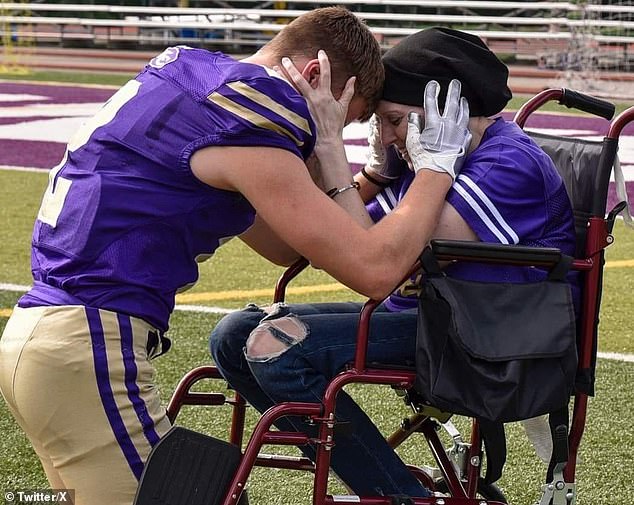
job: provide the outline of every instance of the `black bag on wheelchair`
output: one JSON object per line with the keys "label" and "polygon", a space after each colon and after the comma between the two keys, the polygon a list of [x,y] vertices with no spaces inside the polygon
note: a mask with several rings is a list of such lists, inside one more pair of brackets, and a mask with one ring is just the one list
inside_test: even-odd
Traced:
{"label": "black bag on wheelchair", "polygon": [[431,248],[426,248],[421,259],[425,272],[419,301],[415,389],[425,402],[444,411],[495,423],[516,421],[555,411],[566,406],[574,388],[577,363],[575,316],[570,286],[565,280],[572,259],[565,256],[544,281],[524,284],[475,282],[450,278],[441,271]]}

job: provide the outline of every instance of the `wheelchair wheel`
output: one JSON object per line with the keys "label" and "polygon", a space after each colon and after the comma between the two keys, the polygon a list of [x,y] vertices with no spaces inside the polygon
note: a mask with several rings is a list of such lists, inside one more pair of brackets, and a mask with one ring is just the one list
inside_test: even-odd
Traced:
{"label": "wheelchair wheel", "polygon": [[[480,478],[478,482],[478,487],[477,492],[478,496],[486,500],[497,501],[503,503],[508,503],[508,502],[504,494],[496,484],[494,483],[489,484],[485,483],[483,478]],[[440,479],[435,482],[436,491],[440,493],[447,493],[449,492],[447,484],[443,479]]]}

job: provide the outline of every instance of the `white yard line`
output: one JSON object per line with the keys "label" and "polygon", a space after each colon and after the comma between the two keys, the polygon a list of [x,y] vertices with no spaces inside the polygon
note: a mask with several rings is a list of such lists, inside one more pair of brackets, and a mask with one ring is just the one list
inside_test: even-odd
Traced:
{"label": "white yard line", "polygon": [[634,362],[634,354],[613,353],[609,352],[598,352],[597,354],[598,358],[619,361],[630,362]]}
{"label": "white yard line", "polygon": [[[239,309],[231,309],[219,307],[195,305],[180,305],[176,304],[175,310],[179,311],[216,314],[225,314],[233,312]],[[606,352],[598,352],[598,357],[602,359],[634,363],[634,354],[630,354]],[[0,283],[0,291],[25,292],[30,288],[30,286],[6,283]]]}
{"label": "white yard line", "polygon": [[[239,309],[231,309],[219,307],[196,305],[181,304],[183,305],[176,304],[175,310],[190,312],[221,314],[226,314]],[[31,286],[6,283],[0,283],[0,291],[21,292],[25,292],[29,290]]]}

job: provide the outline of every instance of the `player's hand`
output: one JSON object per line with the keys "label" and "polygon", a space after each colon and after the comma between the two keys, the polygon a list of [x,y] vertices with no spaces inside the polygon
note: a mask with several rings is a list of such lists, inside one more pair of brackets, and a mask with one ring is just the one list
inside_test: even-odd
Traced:
{"label": "player's hand", "polygon": [[438,108],[438,97],[440,89],[439,82],[431,81],[425,86],[424,101],[425,118],[423,124],[421,116],[412,112],[408,116],[408,128],[406,140],[406,146],[413,170],[417,172],[422,169],[428,169],[449,174],[454,180],[461,168],[472,137],[468,129],[469,115],[468,103],[464,97],[460,97],[461,85],[459,81],[454,79],[449,85],[444,111],[441,117]]}
{"label": "player's hand", "polygon": [[401,176],[402,163],[395,163],[389,164],[386,162],[387,154],[386,149],[382,143],[381,126],[381,119],[374,113],[369,122],[369,133],[368,138],[369,150],[365,170],[370,176],[378,181],[387,185],[396,180]]}
{"label": "player's hand", "polygon": [[354,94],[354,87],[355,77],[351,77],[347,82],[339,100],[335,99],[331,90],[331,73],[330,64],[325,51],[319,49],[318,54],[320,69],[318,81],[314,87],[304,78],[289,58],[282,58],[282,64],[287,74],[295,84],[306,100],[309,110],[317,128],[317,141],[316,150],[323,146],[325,148],[333,143],[342,142],[342,133],[345,123],[349,104]]}

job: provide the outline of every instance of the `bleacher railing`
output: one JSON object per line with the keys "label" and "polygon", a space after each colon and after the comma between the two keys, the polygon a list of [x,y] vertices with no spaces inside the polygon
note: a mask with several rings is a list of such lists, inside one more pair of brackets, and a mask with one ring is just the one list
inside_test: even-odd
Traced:
{"label": "bleacher railing", "polygon": [[[289,21],[316,6],[345,5],[366,21],[384,47],[389,47],[400,38],[428,26],[452,26],[475,34],[485,39],[494,50],[536,59],[539,52],[558,47],[564,49],[576,38],[590,37],[595,46],[611,46],[619,56],[634,54],[634,6],[628,5],[558,2],[534,2],[451,0],[371,0],[361,3],[344,0],[314,2],[299,0],[291,3],[238,0],[239,7],[227,7],[227,2],[205,2],[215,7],[175,7],[28,3],[28,16],[24,11],[24,3],[0,3],[0,25],[3,37],[31,38],[37,43],[69,43],[111,47],[121,45],[136,48],[147,46],[188,43],[206,46],[258,46],[264,44]],[[279,8],[280,5],[293,5],[293,9]]]}

